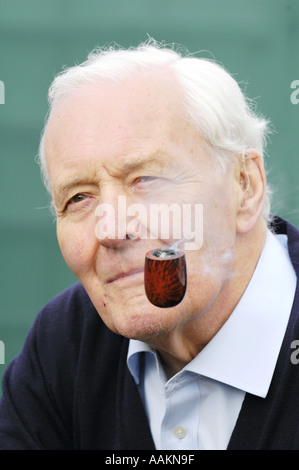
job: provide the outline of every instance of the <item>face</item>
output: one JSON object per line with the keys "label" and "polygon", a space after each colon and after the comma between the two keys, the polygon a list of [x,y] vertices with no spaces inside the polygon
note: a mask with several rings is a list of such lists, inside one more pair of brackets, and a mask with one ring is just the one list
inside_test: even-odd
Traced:
{"label": "face", "polygon": [[[99,84],[81,88],[58,104],[52,114],[46,133],[45,150],[57,216],[57,231],[58,241],[65,261],[84,286],[99,314],[110,329],[127,337],[148,340],[154,337],[166,335],[188,324],[195,324],[201,316],[224,298],[230,279],[229,273],[234,271],[234,247],[236,232],[236,197],[234,171],[230,170],[223,174],[209,154],[202,139],[194,127],[187,122],[180,89],[170,76],[141,76],[120,84]],[[144,262],[146,251],[167,246],[174,241],[154,232],[159,238],[153,238],[150,223],[141,220],[144,214],[149,214],[151,205],[160,203],[173,204],[203,204],[203,246],[199,249],[186,251],[188,285],[184,300],[176,307],[165,309],[153,306],[146,297],[144,287]],[[127,208],[135,204],[146,209],[139,212],[140,224],[147,236],[126,238],[116,235],[118,230],[123,233],[132,231],[132,217],[123,217],[123,206],[118,215],[120,197]],[[107,223],[105,236],[99,237],[99,213],[98,206],[114,208],[113,224],[116,234],[108,233]]]}

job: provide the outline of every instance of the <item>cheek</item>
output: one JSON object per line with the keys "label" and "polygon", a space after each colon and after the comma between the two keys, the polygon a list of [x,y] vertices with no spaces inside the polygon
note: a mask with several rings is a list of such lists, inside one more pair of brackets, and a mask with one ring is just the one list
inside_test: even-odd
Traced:
{"label": "cheek", "polygon": [[228,192],[226,188],[221,187],[213,192],[209,200],[206,199],[203,210],[203,230],[204,242],[209,245],[210,249],[215,244],[214,248],[221,251],[225,246],[230,245],[236,234],[236,221],[237,211],[233,191]]}
{"label": "cheek", "polygon": [[90,271],[94,261],[97,248],[97,241],[93,230],[88,230],[84,226],[84,230],[74,226],[59,226],[58,223],[57,232],[57,237],[61,252],[66,263],[73,273],[79,278],[80,278]]}
{"label": "cheek", "polygon": [[197,258],[189,260],[187,256],[187,289],[184,301],[182,303],[182,308],[184,308],[188,311],[193,312],[191,318],[200,316],[210,308],[221,291],[223,284],[223,274],[219,268],[219,265],[212,260],[206,255],[202,255],[200,259]]}

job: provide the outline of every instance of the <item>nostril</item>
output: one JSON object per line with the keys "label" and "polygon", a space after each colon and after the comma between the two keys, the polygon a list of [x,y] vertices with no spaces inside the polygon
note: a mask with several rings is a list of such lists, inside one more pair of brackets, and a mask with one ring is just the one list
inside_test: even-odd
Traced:
{"label": "nostril", "polygon": [[126,238],[127,240],[130,239],[136,239],[137,237],[133,234],[126,234]]}

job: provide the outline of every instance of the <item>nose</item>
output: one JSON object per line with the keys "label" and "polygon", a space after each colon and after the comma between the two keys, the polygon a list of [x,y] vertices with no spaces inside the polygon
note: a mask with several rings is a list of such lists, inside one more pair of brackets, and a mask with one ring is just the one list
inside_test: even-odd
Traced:
{"label": "nose", "polygon": [[127,201],[125,195],[118,195],[114,198],[110,192],[109,197],[105,199],[101,198],[106,202],[101,202],[97,207],[95,214],[98,219],[96,226],[96,235],[100,243],[107,248],[118,248],[132,239],[127,230]]}

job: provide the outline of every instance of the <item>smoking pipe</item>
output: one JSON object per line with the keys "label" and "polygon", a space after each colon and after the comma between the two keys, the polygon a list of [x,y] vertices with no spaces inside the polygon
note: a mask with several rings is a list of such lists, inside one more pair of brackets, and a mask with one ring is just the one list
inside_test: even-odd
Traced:
{"label": "smoking pipe", "polygon": [[169,248],[165,248],[161,249],[155,249],[146,253],[145,258],[145,267],[144,274],[145,292],[150,302],[156,306],[163,308],[173,307],[179,304],[183,299],[186,291],[187,279],[185,255],[183,251]]}

